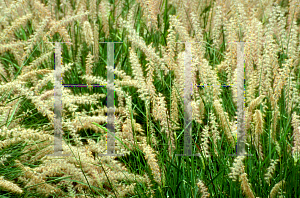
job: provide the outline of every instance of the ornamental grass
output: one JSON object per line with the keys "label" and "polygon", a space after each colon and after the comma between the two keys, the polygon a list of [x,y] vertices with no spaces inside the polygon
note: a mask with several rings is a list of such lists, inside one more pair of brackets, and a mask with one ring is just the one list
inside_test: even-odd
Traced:
{"label": "ornamental grass", "polygon": [[[1,197],[148,197],[203,197],[300,197],[300,42],[300,4],[298,0],[243,1],[239,0],[192,0],[188,1],[170,0],[92,0],[88,1],[24,0],[0,0],[0,184]],[[64,156],[50,156],[54,151],[54,144],[57,125],[55,101],[55,81],[61,79],[61,142]],[[114,44],[114,109],[107,108],[108,58],[108,42],[123,42]],[[114,112],[115,152],[124,156],[101,156],[108,150],[108,114]],[[185,118],[190,119],[192,152],[192,156],[175,155],[186,153]],[[244,59],[244,98],[237,94],[237,80],[241,78],[237,66],[240,59]],[[238,131],[237,109],[238,101],[244,101],[244,131]],[[236,156],[238,135],[244,132],[245,150],[248,155]],[[61,56],[61,77],[54,79],[55,58]],[[184,42],[191,42],[191,60],[185,59],[185,46]],[[186,79],[193,83],[190,97],[185,84]],[[55,42],[61,42],[61,55],[55,49]],[[243,55],[238,49],[238,42],[244,42]],[[189,63],[191,75],[185,76],[185,68]],[[185,111],[190,104],[191,110]]]}

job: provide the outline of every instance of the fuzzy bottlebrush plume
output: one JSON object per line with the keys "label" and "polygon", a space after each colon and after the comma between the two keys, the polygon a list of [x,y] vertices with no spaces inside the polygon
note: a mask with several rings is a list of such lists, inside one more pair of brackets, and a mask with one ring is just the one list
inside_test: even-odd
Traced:
{"label": "fuzzy bottlebrush plume", "polygon": [[155,104],[154,102],[153,105],[153,116],[155,120],[160,121],[160,124],[162,128],[162,130],[164,130],[169,141],[170,138],[169,147],[169,152],[171,156],[172,150],[175,150],[175,145],[174,134],[172,130],[168,130],[171,128],[170,123],[166,120],[170,120],[169,115],[166,105],[165,98],[160,92],[156,98]]}
{"label": "fuzzy bottlebrush plume", "polygon": [[139,3],[143,10],[144,14],[143,16],[145,17],[147,26],[150,29],[154,28],[153,27],[153,25],[155,29],[158,30],[158,24],[157,15],[160,14],[160,10],[161,4],[164,2],[161,0],[154,0],[156,1],[150,0],[137,0],[137,3]]}
{"label": "fuzzy bottlebrush plume", "polygon": [[147,57],[147,59],[151,64],[156,72],[158,77],[161,78],[160,76],[161,76],[159,72],[161,70],[163,70],[165,75],[167,74],[169,70],[164,62],[155,51],[154,47],[150,46],[153,44],[147,45],[142,37],[138,35],[137,31],[132,27],[132,24],[127,21],[120,19],[122,26],[127,29],[128,33],[128,38],[132,43],[135,47],[140,49],[144,52]]}
{"label": "fuzzy bottlebrush plume", "polygon": [[168,30],[168,35],[166,39],[167,41],[166,53],[164,59],[168,66],[170,70],[171,70],[175,71],[176,67],[175,59],[176,43],[176,33],[173,26],[170,26]]}
{"label": "fuzzy bottlebrush plume", "polygon": [[135,50],[134,46],[133,48],[129,48],[130,52],[130,61],[132,68],[135,81],[136,79],[139,83],[137,84],[138,88],[138,92],[140,93],[140,98],[145,101],[150,99],[149,94],[150,96],[149,90],[146,83],[143,72],[141,64],[140,65],[138,57],[135,51]]}
{"label": "fuzzy bottlebrush plume", "polygon": [[5,80],[7,77],[7,73],[5,69],[5,68],[1,62],[0,64],[0,82]]}
{"label": "fuzzy bottlebrush plume", "polygon": [[270,193],[270,198],[275,198],[278,193],[281,188],[282,190],[283,185],[284,187],[285,181],[286,180],[283,180],[279,182],[275,184],[275,185],[272,189]]}
{"label": "fuzzy bottlebrush plume", "polygon": [[171,108],[170,116],[172,123],[172,130],[174,130],[174,131],[178,129],[180,129],[178,122],[179,118],[178,105],[177,93],[175,92],[177,92],[175,86],[175,84],[173,84],[172,87],[171,99],[172,103]]}
{"label": "fuzzy bottlebrush plume", "polygon": [[245,131],[247,131],[250,127],[250,123],[252,119],[253,111],[258,105],[262,103],[262,101],[265,96],[263,95],[262,95],[258,97],[252,101],[251,102],[249,105],[250,106],[246,108],[246,116]]}
{"label": "fuzzy bottlebrush plume", "polygon": [[272,177],[273,179],[273,175],[275,171],[276,165],[279,161],[279,159],[273,160],[275,159],[271,159],[271,163],[267,170],[266,175],[265,173],[265,178],[264,178],[266,182],[270,185],[270,181]]}
{"label": "fuzzy bottlebrush plume", "polygon": [[[49,184],[47,184],[45,180],[41,178],[39,174],[36,173],[33,169],[22,164],[19,160],[15,160],[16,164],[17,167],[21,168],[21,169],[24,173],[24,177],[31,180],[26,185],[26,188],[28,185],[29,189],[31,189],[35,188],[37,191],[38,192],[44,195],[48,196],[53,193],[61,193],[61,190],[56,188]],[[38,188],[36,185],[36,184],[40,184]],[[30,186],[32,187],[29,187]]]}
{"label": "fuzzy bottlebrush plume", "polygon": [[[93,60],[94,56],[91,55],[91,52],[89,52],[89,53],[86,60],[86,75],[92,75],[93,70],[92,72],[92,70],[94,61]],[[92,84],[92,81],[91,83],[89,78],[86,78],[87,84]],[[90,86],[89,88],[90,92],[92,89]]]}
{"label": "fuzzy bottlebrush plume", "polygon": [[221,138],[220,135],[219,128],[218,130],[219,125],[216,120],[216,117],[212,111],[210,114],[210,125],[211,131],[214,147],[214,152],[216,156],[219,156],[217,149],[218,143]]}
{"label": "fuzzy bottlebrush plume", "polygon": [[215,12],[213,19],[213,28],[212,33],[213,45],[211,46],[219,48],[220,42],[221,41],[220,37],[220,33],[222,32],[221,28],[223,24],[222,20],[224,17],[222,13],[222,7],[218,5],[215,9],[216,9]]}
{"label": "fuzzy bottlebrush plume", "polygon": [[150,145],[145,145],[144,143],[143,147],[143,151],[145,154],[145,158],[147,161],[149,165],[153,175],[154,175],[154,179],[160,186],[161,184],[161,172],[159,166],[157,162],[156,155],[153,149]]}
{"label": "fuzzy bottlebrush plume", "polygon": [[233,167],[230,167],[231,171],[229,174],[229,179],[230,177],[233,181],[237,181],[237,178],[239,178],[239,180],[241,183],[241,188],[243,192],[246,196],[246,197],[255,198],[255,197],[252,190],[251,191],[251,186],[248,181],[247,175],[245,172],[245,167],[243,163],[243,161],[245,158],[245,156],[238,156],[238,157],[234,159]]}
{"label": "fuzzy bottlebrush plume", "polygon": [[43,37],[45,33],[44,34],[44,29],[47,27],[50,20],[50,17],[46,17],[45,19],[38,24],[38,27],[36,31],[33,35],[30,36],[30,39],[27,41],[28,45],[24,48],[25,52],[22,58],[22,64],[28,56],[31,54],[34,47],[40,39],[40,37]]}
{"label": "fuzzy bottlebrush plume", "polygon": [[234,162],[232,167],[230,167],[231,171],[231,173],[229,173],[229,178],[230,178],[234,181],[236,181],[238,176],[240,176],[243,172],[244,174],[244,166],[243,161],[245,158],[245,156],[238,156],[238,157],[234,159]]}
{"label": "fuzzy bottlebrush plume", "polygon": [[0,176],[0,187],[5,190],[8,191],[19,194],[22,194],[23,192],[23,191],[18,185],[13,183],[13,182],[6,180],[5,180],[3,176]]}
{"label": "fuzzy bottlebrush plume", "polygon": [[96,21],[98,16],[97,15],[97,0],[90,0],[89,2],[90,14],[93,21]]}
{"label": "fuzzy bottlebrush plume", "polygon": [[0,42],[3,43],[3,41],[7,42],[7,40],[9,40],[13,39],[14,35],[14,31],[15,31],[21,27],[21,26],[25,26],[28,21],[33,18],[33,15],[31,14],[27,14],[17,19],[13,22],[11,26],[7,27],[0,36]]}
{"label": "fuzzy bottlebrush plume", "polygon": [[223,108],[222,107],[222,103],[221,105],[220,100],[215,100],[213,103],[214,106],[216,110],[218,117],[220,121],[220,124],[224,130],[226,134],[228,139],[234,148],[235,144],[235,141],[233,137],[233,135],[230,130],[229,122],[229,118],[227,112],[224,112]]}
{"label": "fuzzy bottlebrush plume", "polygon": [[294,129],[293,131],[294,141],[294,146],[292,148],[292,154],[294,158],[296,164],[300,157],[300,116],[295,113],[297,112],[294,112],[292,116],[292,125]]}
{"label": "fuzzy bottlebrush plume", "polygon": [[85,21],[83,25],[84,35],[85,41],[88,45],[89,46],[93,46],[94,43],[93,32],[91,25],[88,21]]}
{"label": "fuzzy bottlebrush plume", "polygon": [[20,61],[22,58],[17,51],[14,50],[21,48],[25,48],[23,47],[26,46],[27,43],[23,41],[18,41],[16,42],[11,42],[8,44],[1,44],[0,47],[0,54],[5,53],[3,52],[8,52],[8,51],[14,54],[14,55],[17,59],[18,63],[20,63]]}
{"label": "fuzzy bottlebrush plume", "polygon": [[101,21],[103,26],[103,30],[105,33],[105,37],[108,38],[109,34],[109,14],[111,9],[110,8],[110,4],[108,0],[102,0],[99,5],[99,12],[101,16],[99,17],[101,17]]}
{"label": "fuzzy bottlebrush plume", "polygon": [[248,181],[247,175],[246,173],[242,173],[240,176],[241,186],[241,188],[243,192],[246,196],[246,197],[251,198],[255,198],[255,197],[252,190],[251,191],[251,186]]}
{"label": "fuzzy bottlebrush plume", "polygon": [[282,68],[279,68],[276,72],[275,77],[274,75],[273,91],[274,89],[273,94],[271,97],[271,101],[272,109],[275,109],[279,99],[280,98],[283,87],[289,83],[287,82],[290,72],[290,67],[292,66],[293,62],[293,60],[292,59],[288,59],[282,64]]}
{"label": "fuzzy bottlebrush plume", "polygon": [[93,32],[94,33],[93,37],[94,41],[93,39],[94,43],[93,41],[94,45],[94,49],[93,47],[94,52],[95,62],[98,62],[99,58],[99,44],[98,46],[99,40],[99,25],[95,23],[94,25]]}
{"label": "fuzzy bottlebrush plume", "polygon": [[204,104],[201,98],[200,99],[196,101],[192,101],[191,103],[192,109],[192,113],[193,119],[197,122],[201,124],[203,123],[202,119],[204,118],[205,108],[204,109]]}
{"label": "fuzzy bottlebrush plume", "polygon": [[255,123],[255,135],[254,142],[255,146],[258,151],[259,155],[262,160],[264,159],[262,148],[262,145],[260,139],[261,139],[260,136],[262,135],[263,131],[263,127],[264,121],[260,110],[255,110],[255,114],[253,115],[253,119]]}
{"label": "fuzzy bottlebrush plume", "polygon": [[292,63],[290,66],[289,64],[290,69],[289,76],[288,74],[286,86],[284,88],[286,107],[287,108],[285,108],[288,113],[291,114],[293,105],[295,107],[299,106],[300,100],[300,95],[299,91],[297,87],[297,80],[298,82],[297,75],[299,75],[295,73],[295,66],[294,68]]}
{"label": "fuzzy bottlebrush plume", "polygon": [[201,198],[208,198],[210,197],[210,193],[208,193],[208,189],[207,188],[202,180],[198,179],[197,186],[199,190],[199,192],[203,193],[202,194]]}
{"label": "fuzzy bottlebrush plume", "polygon": [[236,31],[236,26],[237,20],[235,17],[231,17],[228,21],[225,22],[224,29],[224,33],[226,38],[229,43],[227,44],[228,46],[225,53],[225,59],[223,63],[222,62],[220,66],[220,70],[223,66],[227,75],[228,82],[228,84],[232,84],[234,83],[232,80],[232,74],[237,73],[233,71],[236,67],[237,63],[237,44],[233,42],[238,40],[238,37]]}
{"label": "fuzzy bottlebrush plume", "polygon": [[124,110],[125,117],[125,121],[123,122],[122,129],[122,133],[120,134],[122,138],[126,140],[127,141],[123,141],[125,145],[131,149],[135,143],[133,133],[133,125],[135,122],[135,121],[131,119],[132,105],[132,100],[130,95],[129,97],[126,93],[125,101],[126,99],[126,107]]}
{"label": "fuzzy bottlebrush plume", "polygon": [[189,36],[188,32],[184,26],[184,24],[178,19],[179,18],[173,15],[171,15],[170,18],[170,25],[174,27],[176,31],[179,35],[179,38],[184,41],[187,42],[191,40],[193,39]]}
{"label": "fuzzy bottlebrush plume", "polygon": [[201,138],[202,143],[201,144],[202,149],[204,157],[207,159],[211,158],[210,157],[209,144],[209,138],[208,140],[209,134],[209,127],[210,126],[206,125],[205,126],[202,133]]}
{"label": "fuzzy bottlebrush plume", "polygon": [[[40,1],[36,1],[30,0],[30,2],[33,7],[33,12],[41,18],[45,18],[48,17],[52,18],[50,10]],[[49,3],[51,4],[54,1],[50,1]],[[52,4],[53,6],[54,4],[54,3]]]}
{"label": "fuzzy bottlebrush plume", "polygon": [[[64,38],[65,42],[71,42],[70,36],[69,35],[65,27],[69,24],[77,20],[79,20],[85,17],[90,13],[88,12],[84,12],[86,13],[80,13],[80,14],[69,17],[66,17],[61,20],[57,22],[52,21],[51,26],[49,31],[44,35],[43,40],[47,40],[47,36],[55,35],[53,34],[56,32],[57,32]],[[65,43],[69,46],[71,44],[69,43]]]}

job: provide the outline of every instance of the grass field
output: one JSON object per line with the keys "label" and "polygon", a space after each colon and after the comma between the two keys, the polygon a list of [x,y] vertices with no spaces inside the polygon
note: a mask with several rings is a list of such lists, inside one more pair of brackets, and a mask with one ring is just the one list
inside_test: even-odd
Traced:
{"label": "grass field", "polygon": [[[300,113],[300,4],[298,0],[147,0],[0,0],[0,197],[151,197],[155,198],[220,197],[283,197],[300,198]],[[244,42],[245,90],[245,151],[254,156],[230,156],[236,152],[237,130],[237,107],[236,86],[193,86],[191,99],[192,113],[192,153],[202,156],[176,156],[184,153],[185,106],[184,102],[185,82],[188,78],[195,84],[231,85],[237,83],[237,46],[236,42]],[[63,151],[71,156],[47,156],[54,152],[54,84],[55,42],[62,42],[62,84],[100,84],[104,87],[62,87],[62,111]],[[125,156],[99,156],[106,153],[107,119],[107,79],[108,43],[115,41],[114,47],[115,128],[116,142],[115,152]],[[185,78],[185,44],[175,42],[194,42],[191,46],[191,76]]]}

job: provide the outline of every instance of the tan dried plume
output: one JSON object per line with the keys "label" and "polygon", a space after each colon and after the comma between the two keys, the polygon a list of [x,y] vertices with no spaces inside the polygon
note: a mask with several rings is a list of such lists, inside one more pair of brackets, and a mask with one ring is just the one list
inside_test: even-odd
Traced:
{"label": "tan dried plume", "polygon": [[85,21],[83,24],[83,29],[85,41],[88,45],[89,46],[93,46],[94,42],[93,33],[91,25],[89,22],[90,21]]}
{"label": "tan dried plume", "polygon": [[263,99],[266,96],[262,95],[258,97],[252,101],[251,102],[249,105],[250,106],[245,109],[247,109],[246,116],[245,131],[247,131],[250,127],[250,123],[252,119],[253,110],[260,104],[261,104]]}
{"label": "tan dried plume", "polygon": [[300,116],[295,113],[297,112],[294,112],[292,116],[292,123],[291,121],[294,130],[293,131],[294,140],[293,142],[294,144],[292,148],[292,153],[295,160],[295,162],[296,160],[297,162],[300,157]]}
{"label": "tan dried plume", "polygon": [[101,22],[103,26],[103,30],[105,33],[105,38],[108,38],[109,32],[109,16],[110,8],[110,4],[108,0],[102,0],[99,5],[99,12],[101,16],[100,15],[101,19]]}
{"label": "tan dried plume", "polygon": [[161,184],[161,172],[159,166],[157,162],[155,151],[153,149],[150,145],[145,145],[144,143],[143,147],[143,151],[145,154],[145,158],[147,161],[149,165],[151,170],[152,170],[152,174],[154,175],[154,179],[160,186]]}
{"label": "tan dried plume", "polygon": [[198,179],[198,181],[196,185],[197,185],[198,189],[198,191],[202,193],[202,194],[201,198],[208,198],[210,197],[210,193],[208,193],[208,188],[207,188],[202,180]]}
{"label": "tan dried plume", "polygon": [[255,137],[254,142],[255,146],[258,151],[259,155],[262,160],[264,159],[264,156],[262,150],[262,145],[260,139],[261,134],[262,136],[263,131],[263,127],[264,123],[262,115],[260,110],[255,110],[255,113],[253,117],[255,125]]}
{"label": "tan dried plume", "polygon": [[137,0],[137,3],[139,3],[144,13],[143,17],[144,16],[145,17],[147,26],[150,30],[151,29],[154,27],[157,31],[158,29],[158,24],[157,15],[160,14],[160,8],[163,1],[161,0]]}
{"label": "tan dried plume", "polygon": [[218,117],[220,121],[220,124],[224,130],[226,134],[228,139],[231,143],[232,146],[235,147],[235,141],[233,137],[233,135],[230,130],[229,119],[227,112],[224,111],[220,102],[220,100],[214,100],[213,104],[217,113]]}
{"label": "tan dried plume", "polygon": [[234,159],[234,162],[232,167],[230,167],[231,171],[229,174],[229,178],[230,178],[234,181],[236,181],[239,176],[243,173],[244,173],[244,167],[245,167],[243,163],[243,161],[245,158],[245,156],[238,156],[238,157]]}
{"label": "tan dried plume", "polygon": [[275,198],[278,193],[280,189],[282,189],[285,183],[285,180],[281,180],[281,181],[275,184],[270,193],[270,198]]}
{"label": "tan dried plume", "polygon": [[264,178],[266,182],[270,185],[270,181],[272,177],[273,179],[273,175],[275,171],[276,165],[279,161],[279,159],[273,160],[275,159],[271,159],[271,163],[267,170],[267,171]]}
{"label": "tan dried plume", "polygon": [[206,159],[209,159],[211,155],[210,156],[209,140],[209,125],[205,125],[203,131],[201,135],[201,146],[203,154]]}
{"label": "tan dried plume", "polygon": [[179,129],[181,128],[175,125],[179,125],[178,122],[179,117],[178,110],[178,102],[177,95],[176,91],[175,84],[172,85],[171,102],[172,100],[170,115],[171,120],[172,124],[171,123],[172,127],[172,131],[173,129],[174,131],[178,129]]}
{"label": "tan dried plume", "polygon": [[19,18],[18,18],[13,22],[11,23],[13,24],[5,29],[4,30],[0,37],[0,42],[6,41],[14,39],[14,31],[15,31],[21,27],[21,26],[25,26],[28,21],[33,18],[33,16],[32,14],[28,14],[23,16]]}
{"label": "tan dried plume", "polygon": [[247,198],[255,198],[255,197],[251,188],[251,184],[249,184],[248,180],[247,175],[246,173],[242,173],[240,176],[241,186],[241,188],[243,192],[243,194],[245,194]]}
{"label": "tan dried plume", "polygon": [[168,110],[166,106],[165,98],[160,92],[156,98],[155,103],[153,103],[153,111],[152,113],[155,120],[159,121],[163,131],[165,131],[167,138],[170,139],[169,145],[169,154],[172,155],[172,150],[175,150],[175,145],[174,134],[172,130],[168,130],[171,129],[170,122],[168,122],[169,118],[170,120]]}
{"label": "tan dried plume", "polygon": [[7,190],[5,191],[10,191],[14,193],[21,194],[23,193],[23,190],[16,184],[10,181],[6,180],[5,180],[3,176],[0,176],[0,186],[1,188]]}

